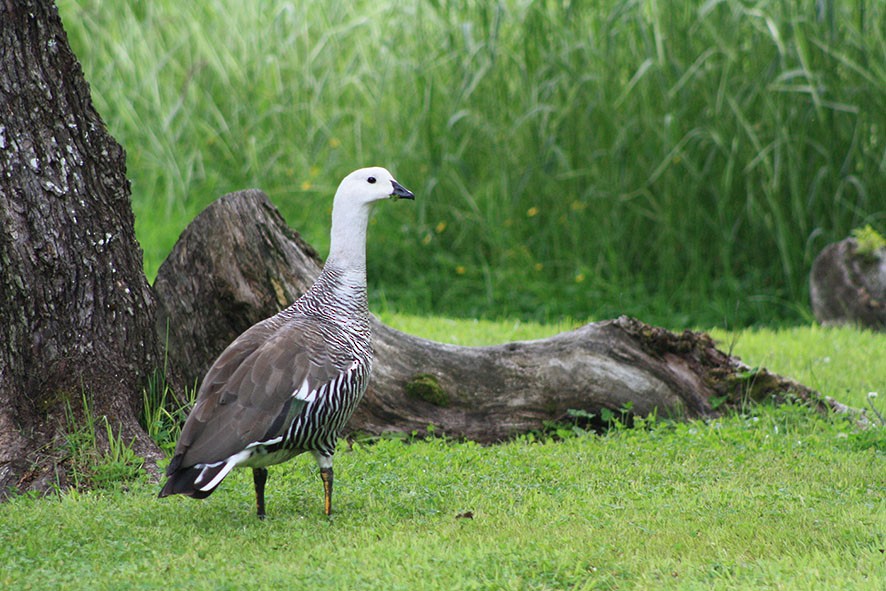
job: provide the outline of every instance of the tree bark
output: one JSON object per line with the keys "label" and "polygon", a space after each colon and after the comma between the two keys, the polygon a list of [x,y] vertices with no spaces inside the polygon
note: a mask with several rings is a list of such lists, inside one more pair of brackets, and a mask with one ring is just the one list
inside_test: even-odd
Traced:
{"label": "tree bark", "polygon": [[[744,401],[789,393],[818,401],[817,394],[801,385],[762,370],[752,370],[735,358],[718,350],[709,335],[687,331],[677,335],[626,317],[587,326],[543,340],[486,347],[462,347],[430,341],[399,332],[373,319],[374,370],[369,390],[347,428],[367,433],[424,431],[430,424],[449,435],[490,443],[527,430],[542,428],[546,421],[566,420],[571,409],[600,416],[604,409],[631,414],[685,417],[710,417]],[[155,286],[160,306],[159,329],[169,328],[170,363],[192,382],[199,380],[217,355],[245,328],[285,307],[312,284],[321,269],[315,252],[290,230],[263,192],[252,190],[223,196],[190,223],[159,271]]]}
{"label": "tree bark", "polygon": [[44,488],[55,483],[64,485],[63,453],[57,451],[62,442],[66,407],[79,411],[84,396],[97,417],[107,416],[114,433],[150,460],[157,457],[156,447],[144,436],[137,420],[144,381],[160,364],[159,345],[154,328],[154,298],[143,273],[141,251],[135,237],[124,151],[108,133],[93,104],[79,64],[72,52],[55,6],[47,0],[0,0],[0,217],[3,229],[0,238],[0,488],[0,494],[10,489]]}

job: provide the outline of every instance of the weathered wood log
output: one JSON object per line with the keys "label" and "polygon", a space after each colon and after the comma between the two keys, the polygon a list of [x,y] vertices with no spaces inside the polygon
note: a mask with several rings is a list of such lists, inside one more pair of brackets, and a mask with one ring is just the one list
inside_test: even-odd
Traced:
{"label": "weathered wood log", "polygon": [[[545,421],[565,419],[570,408],[599,414],[602,408],[645,416],[656,411],[659,416],[708,417],[745,400],[790,393],[803,398],[819,399],[809,388],[761,369],[754,370],[719,350],[709,335],[687,331],[679,335],[624,317],[590,325],[546,339],[487,347],[464,347],[435,342],[404,334],[373,319],[374,373],[368,392],[349,425],[349,430],[370,433],[423,431],[430,425],[449,435],[488,443],[543,426]],[[155,287],[160,306],[159,331],[169,327],[169,360],[183,376],[196,381],[231,340],[255,322],[273,314],[300,295],[314,280],[321,269],[315,252],[288,227],[263,192],[252,190],[227,195],[214,202],[190,224],[159,271]]]}
{"label": "weathered wood log", "polygon": [[[765,373],[755,372],[718,350],[708,335],[688,331],[678,335],[623,316],[614,320],[594,323],[549,338],[484,347],[463,347],[438,343],[410,336],[379,323],[373,326],[376,364],[369,392],[353,418],[350,428],[370,432],[424,430],[430,423],[446,433],[484,442],[494,441],[544,426],[545,421],[568,420],[569,410],[580,410],[599,416],[602,409],[642,416],[701,417],[713,416],[745,396],[762,397],[768,393],[803,387]],[[766,385],[762,389],[750,379],[766,377]]]}

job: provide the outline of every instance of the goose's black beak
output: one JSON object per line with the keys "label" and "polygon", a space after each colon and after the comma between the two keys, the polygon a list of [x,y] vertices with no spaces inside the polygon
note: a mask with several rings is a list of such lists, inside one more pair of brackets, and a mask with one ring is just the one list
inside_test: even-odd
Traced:
{"label": "goose's black beak", "polygon": [[414,194],[410,191],[395,181],[392,180],[393,191],[391,197],[395,199],[401,198],[406,199],[410,199],[414,200],[415,198]]}

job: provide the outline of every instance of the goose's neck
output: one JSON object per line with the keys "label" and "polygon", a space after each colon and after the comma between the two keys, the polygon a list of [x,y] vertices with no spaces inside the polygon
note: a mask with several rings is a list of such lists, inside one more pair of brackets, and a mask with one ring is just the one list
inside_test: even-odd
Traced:
{"label": "goose's neck", "polygon": [[342,207],[334,202],[332,216],[330,251],[325,266],[335,269],[340,274],[348,277],[351,283],[356,280],[365,285],[366,279],[366,241],[367,229],[371,208],[368,204],[355,207]]}

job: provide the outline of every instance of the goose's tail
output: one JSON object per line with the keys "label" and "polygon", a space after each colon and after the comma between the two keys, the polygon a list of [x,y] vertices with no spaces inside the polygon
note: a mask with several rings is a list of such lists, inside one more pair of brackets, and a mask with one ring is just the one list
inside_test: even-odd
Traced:
{"label": "goose's tail", "polygon": [[235,467],[237,462],[232,458],[210,464],[198,464],[188,467],[181,467],[181,456],[176,456],[171,463],[167,470],[168,479],[159,494],[160,498],[175,494],[179,494],[200,499],[208,497],[218,486],[231,470]]}

